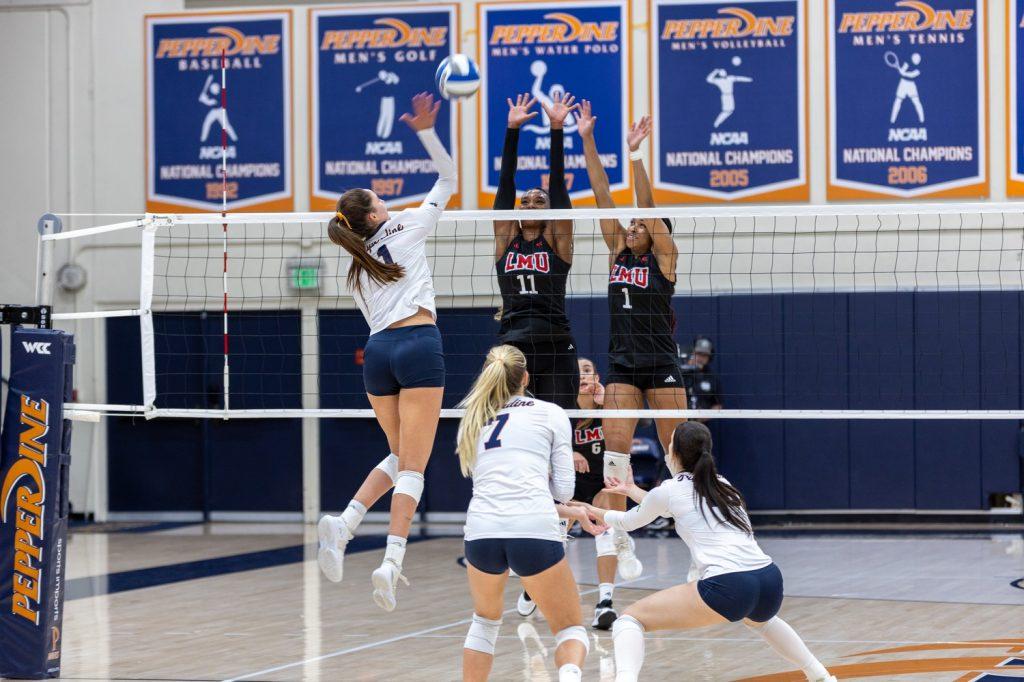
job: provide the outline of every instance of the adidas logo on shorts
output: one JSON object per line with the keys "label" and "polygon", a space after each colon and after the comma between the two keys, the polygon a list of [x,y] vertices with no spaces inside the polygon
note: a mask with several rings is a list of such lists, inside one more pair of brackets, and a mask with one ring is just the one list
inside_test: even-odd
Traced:
{"label": "adidas logo on shorts", "polygon": [[663,381],[666,383],[676,383],[676,382],[675,378],[671,375],[670,375]]}

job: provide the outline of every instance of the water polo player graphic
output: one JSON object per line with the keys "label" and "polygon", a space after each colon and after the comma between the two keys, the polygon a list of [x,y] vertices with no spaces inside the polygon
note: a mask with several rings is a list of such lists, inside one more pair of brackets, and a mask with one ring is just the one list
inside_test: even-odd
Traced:
{"label": "water polo player graphic", "polygon": [[890,123],[895,124],[905,99],[910,98],[918,117],[919,122],[923,124],[925,120],[924,110],[919,95],[916,80],[921,74],[920,69],[916,68],[921,62],[921,55],[915,52],[910,56],[910,63],[900,61],[895,53],[891,51],[886,51],[883,57],[886,65],[898,72],[900,77],[890,116]]}
{"label": "water polo player graphic", "polygon": [[[712,126],[716,129],[735,112],[735,105],[734,87],[735,83],[753,83],[753,78],[746,76],[730,74],[723,68],[714,68],[706,78],[706,82],[719,88],[721,100],[721,109]],[[732,67],[739,67],[743,60],[738,56],[733,56],[731,60]]]}
{"label": "water polo player graphic", "polygon": [[227,116],[226,110],[222,110],[219,96],[221,92],[221,84],[214,81],[214,77],[211,73],[207,78],[198,99],[205,107],[210,107],[203,122],[200,138],[200,142],[206,143],[214,122],[220,123],[232,142],[237,142],[238,137]]}
{"label": "water polo player graphic", "polygon": [[[387,139],[391,134],[395,117],[395,97],[387,94],[381,96],[379,107],[379,114],[376,129],[377,136],[381,139]],[[378,72],[377,77],[356,86],[355,92],[360,93],[372,85],[380,83],[386,86],[398,85],[400,76],[393,72],[382,70]]]}
{"label": "water polo player graphic", "polygon": [[[556,100],[561,101],[567,91],[561,83],[553,83],[545,93],[543,82],[548,70],[547,64],[542,60],[534,60],[530,66],[530,72],[534,79],[530,91],[532,96],[543,104],[541,114],[541,124],[523,124],[522,129],[540,135],[546,135],[550,133],[550,120],[546,109],[551,107]],[[566,135],[576,132],[579,125],[571,111],[564,120],[563,129]]]}

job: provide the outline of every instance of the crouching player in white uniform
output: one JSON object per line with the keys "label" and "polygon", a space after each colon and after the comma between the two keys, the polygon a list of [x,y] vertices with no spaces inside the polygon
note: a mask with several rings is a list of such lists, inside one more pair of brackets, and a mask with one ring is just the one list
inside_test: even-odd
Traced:
{"label": "crouching player in white uniform", "polygon": [[370,335],[365,347],[363,373],[366,394],[392,451],[369,474],[341,516],[324,515],[318,523],[318,563],[326,578],[334,582],[342,581],[344,550],[370,507],[393,487],[385,560],[372,575],[374,601],[387,612],[395,609],[397,580],[405,581],[402,568],[410,527],[424,487],[424,471],[433,447],[445,385],[445,366],[441,337],[437,327],[434,288],[425,246],[457,186],[456,166],[433,129],[440,106],[427,92],[413,98],[413,113],[401,117],[416,133],[437,168],[440,176],[420,206],[391,215],[383,201],[369,189],[352,189],[341,195],[328,228],[329,239],[353,256],[347,277],[348,285],[369,326]]}
{"label": "crouching player in white uniform", "polygon": [[740,620],[763,638],[783,658],[802,669],[808,680],[830,682],[836,681],[808,649],[796,632],[777,615],[783,600],[783,578],[778,568],[756,543],[740,492],[717,473],[712,453],[712,437],[706,425],[688,421],[675,428],[666,462],[673,476],[648,493],[634,485],[630,470],[625,481],[608,479],[609,491],[626,495],[640,504],[627,512],[601,510],[585,504],[590,516],[626,532],[645,526],[659,516],[674,517],[677,532],[689,548],[700,574],[700,579],[657,592],[629,606],[613,625],[616,672],[616,682],[636,682],[644,659],[644,631],[696,628]]}
{"label": "crouching player in white uniform", "polygon": [[555,659],[561,682],[574,682],[581,679],[581,668],[589,647],[588,634],[583,626],[577,587],[565,555],[559,515],[578,522],[590,532],[599,533],[605,528],[592,526],[584,510],[557,504],[572,499],[575,482],[572,453],[572,435],[568,416],[560,406],[523,395],[529,380],[524,353],[511,345],[491,348],[481,373],[462,405],[466,410],[458,431],[458,452],[463,474],[473,478],[473,494],[468,508],[465,529],[465,553],[469,583],[475,611],[463,651],[463,680],[471,681],[486,680],[490,672],[503,611],[503,595],[510,568],[515,571],[548,622],[556,641]]}

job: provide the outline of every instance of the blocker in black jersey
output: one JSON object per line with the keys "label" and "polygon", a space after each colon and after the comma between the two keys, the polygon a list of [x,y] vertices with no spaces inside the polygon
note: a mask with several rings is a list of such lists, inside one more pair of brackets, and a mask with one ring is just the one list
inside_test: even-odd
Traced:
{"label": "blocker in black jersey", "polygon": [[677,360],[676,347],[673,337],[675,318],[671,303],[675,285],[661,272],[657,259],[652,253],[635,254],[628,248],[619,253],[609,271],[608,300],[611,323],[609,349],[610,370],[607,383],[620,383],[633,385],[642,390],[653,388],[683,388],[683,383]]}
{"label": "blocker in black jersey", "polygon": [[574,452],[580,453],[588,462],[589,470],[586,474],[577,472],[575,490],[573,499],[591,504],[596,496],[604,487],[603,473],[605,446],[604,434],[601,419],[577,419],[574,424],[574,433],[573,446]]}
{"label": "blocker in black jersey", "polygon": [[499,341],[518,347],[526,356],[530,376],[528,390],[537,398],[552,402],[566,409],[575,409],[579,385],[579,373],[576,350],[565,311],[565,293],[570,264],[560,259],[543,235],[528,241],[520,234],[514,238],[496,263],[497,278],[502,296],[502,314]]}

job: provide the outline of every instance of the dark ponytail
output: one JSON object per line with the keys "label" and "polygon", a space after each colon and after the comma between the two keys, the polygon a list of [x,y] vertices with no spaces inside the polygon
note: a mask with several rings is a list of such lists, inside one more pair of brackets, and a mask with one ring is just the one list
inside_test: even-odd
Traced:
{"label": "dark ponytail", "polygon": [[365,189],[353,189],[344,193],[337,202],[335,217],[328,224],[328,238],[335,244],[342,247],[352,256],[353,260],[347,274],[347,281],[349,288],[360,289],[359,276],[364,269],[372,281],[382,285],[398,281],[404,274],[404,267],[395,263],[384,263],[369,255],[364,242],[375,233],[377,226],[369,224],[368,217],[373,208],[373,196]]}
{"label": "dark ponytail", "polygon": [[705,516],[704,502],[714,517],[747,533],[752,533],[752,529],[744,507],[744,501],[740,492],[730,484],[719,478],[712,452],[712,437],[708,427],[698,422],[684,422],[674,430],[672,442],[672,452],[678,465],[693,476],[694,491],[701,514]]}

